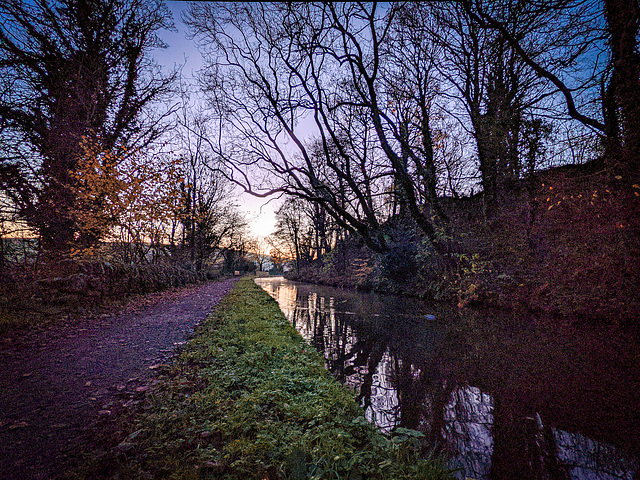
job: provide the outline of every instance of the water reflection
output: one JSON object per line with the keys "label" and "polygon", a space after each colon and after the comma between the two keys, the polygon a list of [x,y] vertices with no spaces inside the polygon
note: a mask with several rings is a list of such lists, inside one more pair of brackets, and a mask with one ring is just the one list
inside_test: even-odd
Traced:
{"label": "water reflection", "polygon": [[464,472],[466,478],[489,478],[493,448],[493,437],[491,433],[493,425],[493,398],[476,387],[463,387],[454,389],[444,411],[444,423],[442,434],[452,458],[451,466]]}
{"label": "water reflection", "polygon": [[[406,298],[360,293],[289,282],[279,278],[263,278],[255,280],[279,302],[280,308],[306,340],[324,354],[328,370],[356,392],[369,420],[386,430],[399,426],[422,430],[447,456],[461,479],[632,479],[637,468],[637,455],[640,450],[640,390],[636,373],[640,364],[638,342],[616,331],[574,331],[551,328],[534,320],[467,311],[462,317],[457,309]],[[425,315],[435,315],[435,322]]]}

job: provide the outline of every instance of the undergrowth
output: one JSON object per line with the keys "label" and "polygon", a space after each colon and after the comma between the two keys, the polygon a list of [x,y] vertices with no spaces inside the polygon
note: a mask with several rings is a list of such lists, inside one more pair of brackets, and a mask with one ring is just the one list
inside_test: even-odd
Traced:
{"label": "undergrowth", "polygon": [[390,436],[384,435],[366,420],[352,393],[339,384],[326,370],[322,356],[306,343],[285,318],[274,300],[249,278],[241,280],[200,327],[196,335],[148,396],[146,408],[129,429],[130,433],[117,447],[90,463],[74,478],[146,478],[186,479],[209,478],[234,479],[431,479],[451,478],[443,465],[430,455],[421,432],[399,428]]}
{"label": "undergrowth", "polygon": [[32,323],[24,315],[20,316],[13,313],[0,308],[0,336],[8,332],[17,331],[32,327]]}

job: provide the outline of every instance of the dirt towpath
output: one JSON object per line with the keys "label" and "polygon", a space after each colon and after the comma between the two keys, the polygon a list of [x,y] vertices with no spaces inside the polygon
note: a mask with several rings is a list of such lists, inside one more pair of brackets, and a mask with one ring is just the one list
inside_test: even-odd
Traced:
{"label": "dirt towpath", "polygon": [[85,436],[101,417],[111,415],[115,408],[138,403],[152,381],[155,367],[168,359],[234,284],[236,279],[220,281],[146,296],[130,303],[119,312],[80,319],[65,325],[58,325],[41,332],[0,339],[0,479],[36,480],[54,478],[69,464]]}

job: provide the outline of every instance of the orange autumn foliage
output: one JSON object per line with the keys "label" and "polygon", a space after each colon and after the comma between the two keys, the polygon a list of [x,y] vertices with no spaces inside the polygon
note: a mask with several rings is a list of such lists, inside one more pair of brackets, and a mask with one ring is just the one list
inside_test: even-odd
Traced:
{"label": "orange autumn foliage", "polygon": [[97,141],[84,138],[82,146],[83,156],[78,163],[78,169],[72,174],[77,186],[77,206],[74,213],[80,227],[77,237],[79,247],[91,245],[90,238],[111,241],[143,242],[148,241],[162,242],[166,240],[167,220],[175,216],[179,194],[179,186],[184,177],[177,159],[161,155],[144,155],[139,151],[130,152],[124,147],[108,150],[103,150]]}

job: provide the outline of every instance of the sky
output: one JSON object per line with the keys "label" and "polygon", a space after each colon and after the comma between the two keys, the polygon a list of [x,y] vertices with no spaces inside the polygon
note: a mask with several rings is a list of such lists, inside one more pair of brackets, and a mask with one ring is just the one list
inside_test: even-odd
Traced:
{"label": "sky", "polygon": [[[198,70],[202,67],[202,58],[193,41],[187,39],[188,29],[181,19],[181,12],[187,8],[188,3],[179,1],[166,1],[167,5],[172,14],[177,31],[173,32],[169,31],[162,32],[161,38],[169,47],[163,50],[156,51],[154,56],[160,65],[168,70],[182,65],[183,80],[193,82]],[[240,194],[237,199],[237,203],[241,211],[245,213],[250,223],[250,227],[253,234],[260,237],[265,237],[273,232],[275,225],[275,211],[279,204],[278,200],[257,198],[248,194]]]}

